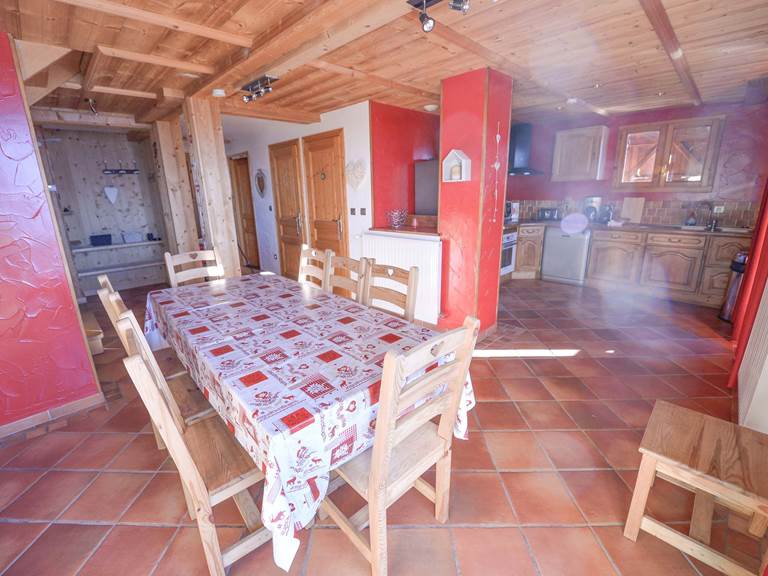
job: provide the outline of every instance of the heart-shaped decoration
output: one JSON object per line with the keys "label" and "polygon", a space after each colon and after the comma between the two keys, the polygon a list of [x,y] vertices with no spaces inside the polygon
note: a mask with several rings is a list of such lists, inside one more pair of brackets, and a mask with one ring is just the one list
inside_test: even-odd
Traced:
{"label": "heart-shaped decoration", "polygon": [[357,190],[366,176],[367,168],[365,161],[361,159],[348,162],[345,167],[347,183],[353,190]]}
{"label": "heart-shaped decoration", "polygon": [[117,199],[119,190],[117,187],[111,186],[105,186],[104,191],[105,195],[110,202],[114,205]]}

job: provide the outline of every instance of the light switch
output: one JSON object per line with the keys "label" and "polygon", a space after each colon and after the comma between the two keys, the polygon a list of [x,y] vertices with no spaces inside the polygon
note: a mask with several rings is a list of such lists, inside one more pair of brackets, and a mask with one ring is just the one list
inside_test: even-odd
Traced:
{"label": "light switch", "polygon": [[723,205],[716,205],[715,207],[714,205],[713,212],[715,214],[720,214],[724,213],[725,209],[725,206]]}
{"label": "light switch", "polygon": [[356,214],[356,210],[355,208],[351,208],[350,210],[350,214],[353,216],[357,215]]}
{"label": "light switch", "polygon": [[270,206],[268,208],[271,213],[273,209],[272,206],[273,205],[268,205]]}
{"label": "light switch", "polygon": [[365,216],[366,214],[366,208],[360,208],[360,215]]}

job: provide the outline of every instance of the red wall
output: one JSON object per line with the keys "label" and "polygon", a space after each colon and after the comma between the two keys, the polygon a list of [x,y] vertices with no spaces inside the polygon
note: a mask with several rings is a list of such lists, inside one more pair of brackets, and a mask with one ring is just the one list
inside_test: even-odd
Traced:
{"label": "red wall", "polygon": [[413,214],[415,202],[414,177],[414,161],[438,158],[438,136],[440,119],[437,115],[397,107],[375,102],[370,102],[373,205],[373,227],[388,227],[387,212],[397,208],[406,208]]}
{"label": "red wall", "polygon": [[[441,153],[444,157],[453,149],[461,149],[471,159],[471,180],[467,182],[441,182],[438,224],[443,243],[442,319],[440,324],[446,328],[459,326],[467,315],[475,315],[481,322],[481,332],[495,327],[498,296],[501,236],[503,225],[503,203],[505,196],[505,181],[512,85],[509,77],[489,69],[481,69],[443,80],[442,85],[441,130]],[[494,205],[493,166],[496,160],[496,139],[497,129],[502,137],[499,144],[500,175],[498,193]]]}
{"label": "red wall", "polygon": [[0,34],[0,179],[0,425],[8,423],[98,393],[97,387],[69,284],[44,188],[44,182],[19,85],[8,35]]}
{"label": "red wall", "polygon": [[[700,200],[708,197],[732,200],[757,201],[761,196],[768,169],[768,106],[707,105],[698,107],[672,108],[614,115],[608,118],[587,114],[568,119],[557,116],[533,120],[531,166],[545,174],[534,176],[509,176],[508,193],[511,200],[535,200],[577,198],[594,195],[619,197],[628,194],[613,191],[612,185],[619,126],[704,116],[727,115],[714,187],[710,195],[699,193],[642,193],[632,192],[631,196],[639,196],[687,200]],[[604,180],[580,182],[550,182],[554,146],[555,134],[558,130],[599,124],[609,126],[609,134]],[[526,121],[513,118],[513,122]]]}

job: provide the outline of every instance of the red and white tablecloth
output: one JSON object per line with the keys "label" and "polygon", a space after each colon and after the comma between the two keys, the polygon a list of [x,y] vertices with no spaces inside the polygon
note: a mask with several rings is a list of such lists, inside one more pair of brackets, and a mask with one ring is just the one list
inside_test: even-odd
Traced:
{"label": "red and white tablecloth", "polygon": [[[270,273],[221,280],[152,292],[147,299],[145,332],[154,349],[170,344],[219,415],[266,474],[261,521],[272,531],[275,564],[288,571],[299,543],[293,532],[311,522],[328,486],[330,471],[372,446],[384,354],[391,349],[405,351],[435,336],[436,332],[315,288]],[[467,412],[475,405],[472,387],[468,378],[454,435],[466,438]]]}

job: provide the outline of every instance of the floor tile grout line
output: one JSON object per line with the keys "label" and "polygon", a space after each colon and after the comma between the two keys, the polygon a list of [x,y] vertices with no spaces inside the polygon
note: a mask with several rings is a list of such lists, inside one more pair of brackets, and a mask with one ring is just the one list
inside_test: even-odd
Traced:
{"label": "floor tile grout line", "polygon": [[183,526],[178,525],[173,533],[169,538],[165,546],[159,555],[149,572],[147,576],[153,576],[157,570],[168,551],[178,536]]}
{"label": "floor tile grout line", "polygon": [[98,542],[74,572],[74,576],[77,576],[83,569],[90,560],[96,553],[109,536],[114,530],[117,525],[113,524],[109,528]]}
{"label": "floor tile grout line", "polygon": [[[48,529],[51,525],[50,521],[45,528],[38,533],[36,537],[13,558],[5,566],[0,568],[0,576],[6,573],[31,547],[46,533]],[[41,524],[44,522],[40,522]]]}

